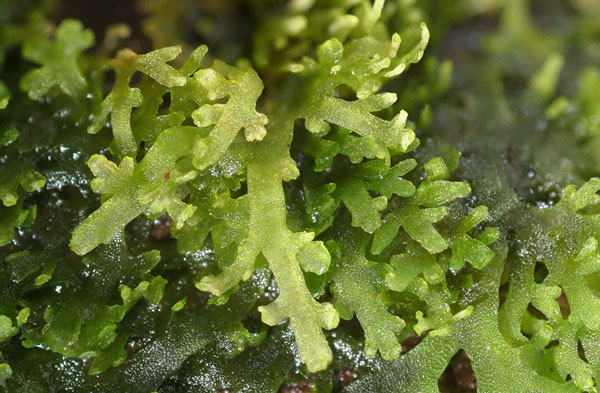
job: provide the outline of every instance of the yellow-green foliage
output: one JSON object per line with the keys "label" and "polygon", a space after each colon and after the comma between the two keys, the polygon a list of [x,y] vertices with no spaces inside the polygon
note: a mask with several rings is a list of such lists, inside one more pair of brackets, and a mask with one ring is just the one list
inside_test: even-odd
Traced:
{"label": "yellow-green foliage", "polygon": [[[346,392],[439,392],[438,380],[461,349],[469,357],[480,392],[594,392],[600,377],[600,220],[599,216],[600,78],[597,68],[581,66],[600,59],[593,23],[555,1],[543,20],[561,21],[551,32],[534,24],[527,0],[456,1],[312,0],[219,2],[143,0],[139,8],[148,15],[142,26],[157,47],[141,54],[121,44],[130,29],[112,25],[103,44],[93,49],[94,33],[72,18],[53,26],[46,20],[49,4],[35,1],[0,3],[0,201],[0,391],[141,392],[276,392],[283,383],[308,383],[315,392],[340,391],[331,380],[333,370],[359,373]],[[467,34],[476,19],[492,16],[500,22]],[[592,46],[572,49],[561,28]],[[586,1],[573,1],[572,8],[598,14]],[[416,338],[421,341],[407,353],[406,344]]]}

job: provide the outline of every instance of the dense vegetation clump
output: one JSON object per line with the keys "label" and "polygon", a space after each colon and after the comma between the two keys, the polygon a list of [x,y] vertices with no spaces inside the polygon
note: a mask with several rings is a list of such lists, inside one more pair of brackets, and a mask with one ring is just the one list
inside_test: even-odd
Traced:
{"label": "dense vegetation clump", "polygon": [[600,182],[600,51],[600,7],[594,0],[491,0],[481,1],[333,0],[139,1],[112,16],[107,9],[97,14],[92,2],[3,0],[0,11],[0,391],[13,392],[467,392],[596,392],[600,377]]}

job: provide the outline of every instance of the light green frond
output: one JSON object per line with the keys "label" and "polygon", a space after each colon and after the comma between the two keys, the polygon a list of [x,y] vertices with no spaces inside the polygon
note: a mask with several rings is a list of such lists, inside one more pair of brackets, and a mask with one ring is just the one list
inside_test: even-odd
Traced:
{"label": "light green frond", "polygon": [[88,29],[84,30],[81,22],[71,19],[66,19],[57,28],[54,35],[54,39],[34,36],[25,40],[22,50],[23,57],[43,66],[32,70],[23,76],[20,83],[22,89],[28,92],[30,98],[35,100],[45,95],[52,87],[57,86],[71,97],[81,97],[87,89],[87,83],[78,64],[78,57],[82,51],[93,45],[94,41],[94,33]]}

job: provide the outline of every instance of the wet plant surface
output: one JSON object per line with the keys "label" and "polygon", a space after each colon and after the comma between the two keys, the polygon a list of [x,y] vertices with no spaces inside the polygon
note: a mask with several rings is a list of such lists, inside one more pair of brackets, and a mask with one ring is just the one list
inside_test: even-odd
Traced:
{"label": "wet plant surface", "polygon": [[150,0],[106,2],[7,0],[0,4],[0,392],[303,392],[593,392],[600,377],[600,195],[600,45],[600,6],[586,0],[392,1]]}

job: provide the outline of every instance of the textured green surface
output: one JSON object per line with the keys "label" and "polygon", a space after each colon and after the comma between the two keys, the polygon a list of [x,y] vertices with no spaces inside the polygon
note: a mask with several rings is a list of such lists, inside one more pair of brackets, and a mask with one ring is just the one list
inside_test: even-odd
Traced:
{"label": "textured green surface", "polygon": [[[0,392],[286,392],[458,392],[595,392],[600,378],[600,178],[600,27],[600,9],[593,0],[402,1],[398,0],[256,1],[139,0],[128,27],[121,25],[85,27],[86,23],[68,18],[80,8],[68,2],[4,0],[0,10]],[[454,355],[464,352],[471,364],[466,366]]]}

